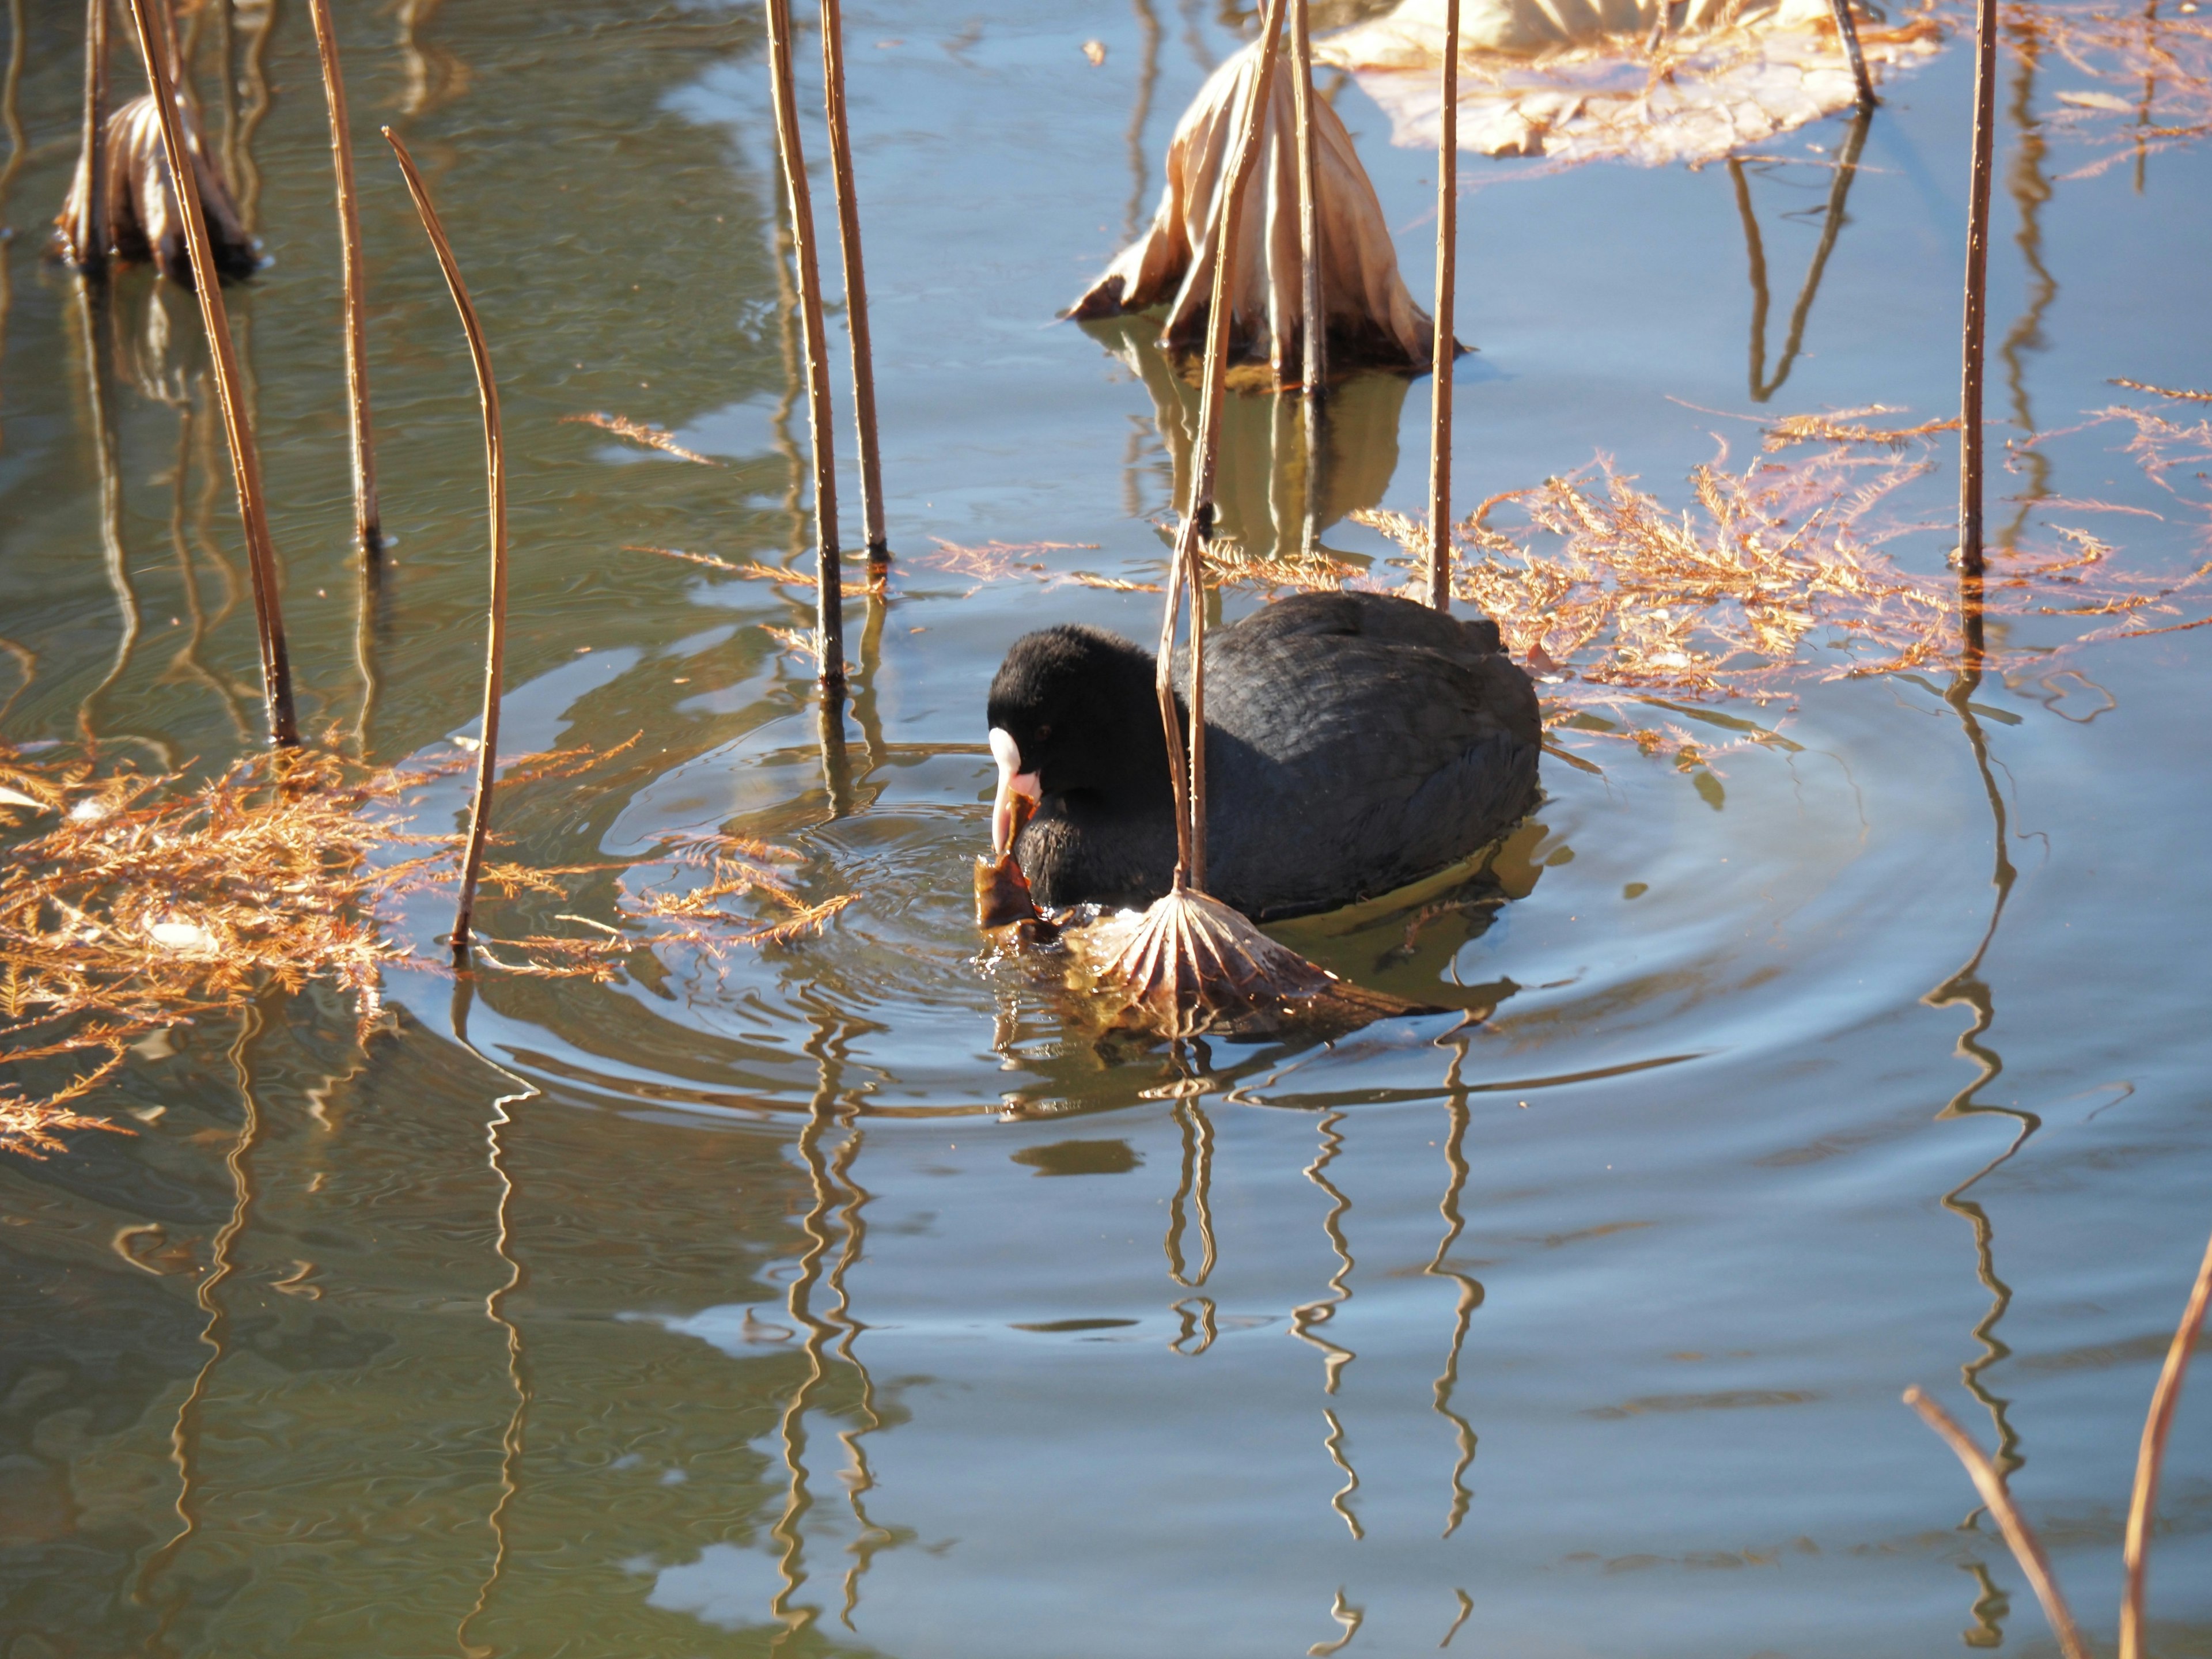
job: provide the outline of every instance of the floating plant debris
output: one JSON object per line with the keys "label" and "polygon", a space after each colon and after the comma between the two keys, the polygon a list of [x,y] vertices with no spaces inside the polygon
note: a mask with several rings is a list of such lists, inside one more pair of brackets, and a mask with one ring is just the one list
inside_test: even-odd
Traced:
{"label": "floating plant debris", "polygon": [[579,423],[591,425],[645,447],[695,464],[718,467],[724,464],[681,446],[670,433],[622,416],[597,412],[562,416],[561,424]]}

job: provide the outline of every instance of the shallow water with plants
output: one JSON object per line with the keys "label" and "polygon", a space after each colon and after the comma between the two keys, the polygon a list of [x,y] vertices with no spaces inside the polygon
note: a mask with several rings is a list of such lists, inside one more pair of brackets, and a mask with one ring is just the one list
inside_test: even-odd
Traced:
{"label": "shallow water with plants", "polygon": [[[501,795],[476,969],[441,967],[449,886],[377,889],[377,925],[417,951],[380,968],[377,1005],[326,979],[267,983],[132,1044],[75,1109],[111,1125],[0,1163],[0,1654],[1144,1654],[1853,1655],[2052,1650],[2031,1595],[1956,1462],[1898,1401],[1920,1383],[1998,1455],[2087,1627],[2109,1631],[2142,1411],[2212,1220],[2208,657],[2205,404],[2112,384],[2211,388],[2212,150],[2165,111],[2185,86],[2112,86],[2041,7],[2006,8],[1991,279],[1991,619],[1980,658],[1933,625],[1793,635],[1794,666],[1697,686],[1553,663],[1542,805],[1501,847],[1414,890],[1271,931],[1346,979],[1445,1011],[1322,1035],[1165,1042],[1098,1030],[1048,963],[985,945],[969,872],[990,837],[984,690],[1018,634],[1064,618],[1152,637],[1195,396],[1139,325],[1054,321],[1150,213],[1176,116],[1253,20],[1198,4],[854,4],[845,16],[894,559],[887,585],[848,599],[842,743],[824,750],[811,667],[806,432],[758,9],[697,0],[340,8],[360,164],[388,568],[365,584],[353,548],[329,149],[306,8],[209,3],[185,10],[208,129],[269,263],[228,294],[264,453],[304,733],[350,759],[410,770],[383,805],[428,836],[458,826],[482,665],[484,512],[475,390],[451,304],[375,125],[400,131],[432,185],[482,313],[504,402],[514,542],[504,753],[564,752]],[[1701,167],[1464,159],[1455,457],[1462,507],[1559,478],[1605,501],[1606,471],[1701,525],[1696,467],[1780,489],[1807,465],[1914,591],[1953,594],[1954,436],[1764,447],[1786,415],[1905,429],[1954,412],[1972,55],[1942,9],[1943,48],[1892,78],[1869,125],[1837,115]],[[91,291],[40,257],[75,157],[82,14],[19,4],[0,260],[0,736],[21,760],[215,778],[262,739],[252,605],[197,312],[143,270]],[[1338,388],[1311,503],[1292,404],[1242,392],[1225,420],[1222,526],[1264,576],[1316,507],[1323,551],[1370,584],[1396,585],[1408,556],[1362,512],[1424,512],[1428,383],[1371,374]],[[2199,1394],[2174,1430],[2151,1574],[2152,1650],[2212,1653],[2212,1407]],[[1323,71],[1425,302],[1435,168],[1358,79]],[[613,939],[595,975],[535,974],[531,939]],[[740,856],[766,872],[701,927],[682,902]],[[10,1073],[35,1094],[89,1063],[64,1054]],[[10,861],[52,818],[0,810]],[[1267,601],[1252,580],[1221,591],[1224,617]]]}

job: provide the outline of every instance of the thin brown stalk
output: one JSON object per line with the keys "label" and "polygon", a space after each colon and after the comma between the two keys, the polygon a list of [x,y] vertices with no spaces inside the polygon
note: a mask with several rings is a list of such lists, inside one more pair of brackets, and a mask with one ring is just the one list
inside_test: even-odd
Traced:
{"label": "thin brown stalk", "polygon": [[154,11],[158,0],[130,0],[135,30],[161,128],[169,178],[185,234],[194,289],[213,357],[218,399],[230,448],[234,483],[248,554],[268,721],[273,744],[291,748],[298,744],[289,665],[278,593],[276,556],[267,520],[258,448],[247,417],[241,371],[211,252],[196,172],[186,146],[179,108],[163,46],[168,33],[166,16]]}
{"label": "thin brown stalk", "polygon": [[[1198,429],[1194,452],[1190,493],[1176,544],[1156,672],[1156,687],[1166,735],[1176,805],[1178,852],[1175,885],[1203,891],[1206,875],[1203,641],[1205,610],[1202,544],[1211,533],[1219,434],[1223,414],[1239,226],[1246,187],[1260,158],[1263,135],[1261,119],[1271,88],[1287,0],[1267,0],[1256,63],[1240,118],[1240,142],[1234,162],[1221,183]],[[1188,765],[1182,759],[1183,738],[1174,696],[1172,658],[1179,611],[1185,588],[1189,592],[1192,615],[1188,702]]]}
{"label": "thin brown stalk", "polygon": [[67,256],[78,270],[90,276],[106,270],[107,235],[100,185],[105,167],[104,147],[107,84],[107,0],[86,0],[87,29],[81,148],[72,200],[79,210],[74,216],[64,213],[62,229]]}
{"label": "thin brown stalk", "polygon": [[842,569],[837,532],[834,455],[825,328],[815,228],[796,107],[792,59],[792,27],[787,0],[765,0],[769,36],[771,85],[782,171],[797,256],[814,477],[817,559],[816,651],[820,684],[828,691],[843,685]]}
{"label": "thin brown stalk", "polygon": [[852,343],[852,368],[858,436],[861,501],[867,559],[872,567],[888,562],[872,348],[857,194],[847,106],[840,0],[821,0],[825,104],[845,281],[847,319]]}
{"label": "thin brown stalk", "polygon": [[1450,472],[1452,428],[1452,374],[1455,345],[1453,313],[1455,280],[1457,104],[1460,23],[1460,0],[1446,0],[1442,62],[1436,286],[1432,362],[1432,424],[1429,481],[1431,530],[1424,575],[1427,605],[1441,611],[1449,609],[1450,514]]}
{"label": "thin brown stalk", "polygon": [[1850,0],[1831,0],[1832,9],[1840,40],[1850,66],[1856,85],[1858,109],[1863,112],[1871,112],[1877,102],[1856,27],[1850,8]]}
{"label": "thin brown stalk", "polygon": [[367,365],[359,223],[347,108],[335,29],[328,0],[309,0],[328,108],[341,242],[347,381],[353,465],[356,537],[364,558],[374,562],[381,548],[380,516],[374,459]]}
{"label": "thin brown stalk", "polygon": [[2162,1459],[2191,1358],[2212,1300],[2212,1243],[2209,1243],[2183,1315],[2171,1343],[2144,1425],[2124,1545],[2125,1582],[2119,1629],[2119,1659],[2142,1659],[2144,1629],[2144,1601],[2151,1531],[2154,1522]]}
{"label": "thin brown stalk", "polygon": [[1308,398],[1322,397],[1325,386],[1327,317],[1324,303],[1316,184],[1316,145],[1312,112],[1314,96],[1309,0],[1291,0],[1290,21],[1293,64],[1294,110],[1297,142],[1297,185],[1304,320],[1303,385]]}
{"label": "thin brown stalk", "polygon": [[1970,184],[1970,218],[1965,290],[1961,394],[1960,483],[1959,565],[1968,575],[1978,577],[1984,570],[1983,514],[1984,441],[1983,418],[1986,320],[1987,263],[1995,130],[1998,0],[1977,0],[1976,97]]}
{"label": "thin brown stalk", "polygon": [[2017,1509],[2002,1475],[1952,1417],[1917,1387],[1908,1389],[1902,1397],[1956,1454],[1993,1516],[2038,1599],[2067,1659],[2091,1659],[2090,1652],[2076,1626],[2038,1539]]}
{"label": "thin brown stalk", "polygon": [[469,947],[477,886],[483,870],[496,765],[500,708],[501,700],[507,583],[506,490],[498,392],[484,336],[450,245],[427,189],[403,141],[387,126],[380,130],[394,151],[458,311],[470,347],[483,412],[489,516],[489,588],[485,675],[475,790],[463,860],[452,945],[457,958],[465,956]]}

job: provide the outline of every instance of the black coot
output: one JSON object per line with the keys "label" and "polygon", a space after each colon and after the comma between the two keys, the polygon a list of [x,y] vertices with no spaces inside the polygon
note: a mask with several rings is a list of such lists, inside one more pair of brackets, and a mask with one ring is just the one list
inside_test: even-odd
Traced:
{"label": "black coot", "polygon": [[[1403,599],[1371,593],[1325,593],[1286,598],[1209,635],[1206,644],[1208,890],[1227,904],[1262,921],[1330,909],[1401,886],[1457,861],[1502,833],[1534,805],[1540,738],[1537,699],[1527,675],[1504,655],[1494,622],[1445,616]],[[1012,646],[991,685],[988,713],[1000,775],[993,834],[1003,851],[1018,793],[1039,801],[1014,850],[1040,903],[1145,904],[1168,890],[1176,857],[1170,784],[1152,653],[1110,632],[1066,624],[1025,635]]]}

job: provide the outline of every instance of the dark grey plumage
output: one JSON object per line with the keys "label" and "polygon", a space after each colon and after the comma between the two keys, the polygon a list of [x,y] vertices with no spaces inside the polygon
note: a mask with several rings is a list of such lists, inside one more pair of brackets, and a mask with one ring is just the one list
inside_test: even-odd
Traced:
{"label": "dark grey plumage", "polygon": [[[1534,686],[1503,652],[1494,623],[1452,617],[1390,595],[1305,594],[1267,605],[1206,640],[1208,890],[1258,920],[1328,910],[1389,890],[1450,865],[1504,831],[1534,804],[1541,732]],[[989,724],[1011,734],[1042,791],[1039,811],[1017,842],[1017,857],[1042,903],[1146,903],[1168,890],[1175,861],[1172,801],[1151,653],[1100,629],[1064,625],[1018,640],[994,680]]]}

